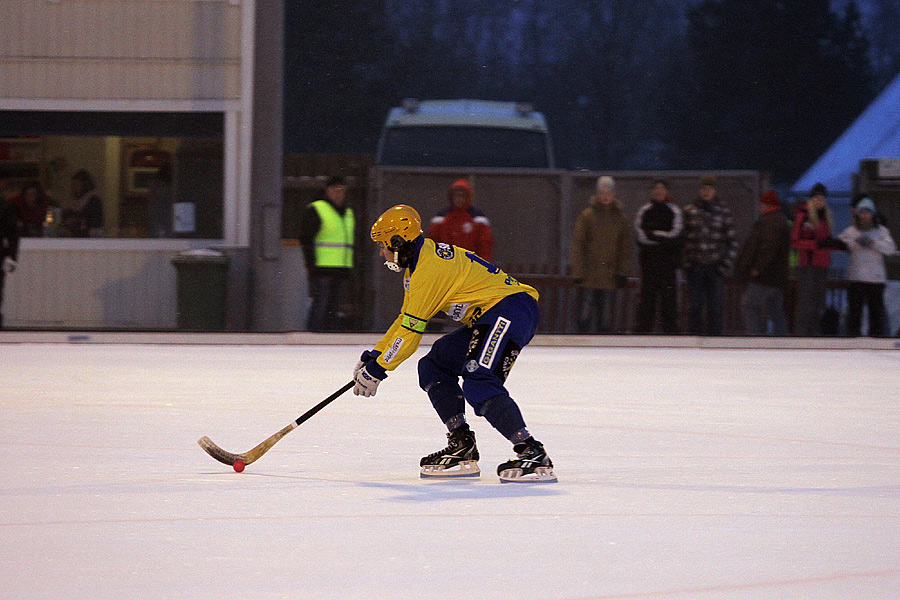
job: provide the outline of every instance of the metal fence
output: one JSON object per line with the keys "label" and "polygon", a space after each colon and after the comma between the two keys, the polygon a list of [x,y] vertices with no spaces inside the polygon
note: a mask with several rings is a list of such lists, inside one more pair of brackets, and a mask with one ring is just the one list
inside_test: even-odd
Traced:
{"label": "metal fence", "polygon": [[[425,222],[448,204],[447,191],[452,182],[461,177],[467,178],[474,190],[475,204],[490,218],[495,238],[494,263],[509,266],[513,275],[538,287],[542,293],[543,333],[570,333],[574,296],[567,275],[571,237],[578,214],[588,206],[599,172],[576,172],[553,170],[442,169],[422,168],[376,167],[369,171],[366,211],[369,224],[383,211],[396,204],[409,204],[417,209]],[[655,178],[665,179],[677,204],[682,207],[696,198],[701,176],[711,173],[698,171],[636,172],[602,172],[615,178],[617,196],[629,220],[648,199]],[[384,330],[395,318],[402,302],[402,287],[397,276],[380,267],[373,244],[363,244],[362,276],[368,284],[364,296],[371,313],[367,326],[373,330]],[[733,211],[737,225],[739,241],[743,241],[757,214],[761,183],[760,174],[755,171],[716,171],[718,193]],[[636,296],[633,283],[617,302],[616,318],[622,331],[627,331],[633,318]],[[638,273],[636,251],[633,275]],[[734,299],[727,293],[726,298],[730,307]]]}

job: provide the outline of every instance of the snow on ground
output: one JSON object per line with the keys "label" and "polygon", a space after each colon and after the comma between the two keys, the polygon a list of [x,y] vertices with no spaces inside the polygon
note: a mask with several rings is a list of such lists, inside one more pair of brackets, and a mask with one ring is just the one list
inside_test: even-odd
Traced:
{"label": "snow on ground", "polygon": [[499,484],[494,469],[512,450],[482,419],[472,418],[482,457],[482,478],[462,481],[431,481],[418,478],[418,459],[445,444],[443,428],[417,384],[414,360],[402,366],[382,384],[374,400],[344,395],[296,430],[240,475],[211,459],[195,443],[204,434],[234,453],[248,450],[348,381],[360,346],[188,346],[73,344],[13,344],[0,346],[0,430],[5,447],[4,476],[0,482],[0,597],[4,599],[427,599],[464,598],[574,600],[647,599],[900,599],[900,352],[857,350],[743,350],[532,347],[523,352],[508,382],[535,436],[546,444],[560,481],[549,485]]}

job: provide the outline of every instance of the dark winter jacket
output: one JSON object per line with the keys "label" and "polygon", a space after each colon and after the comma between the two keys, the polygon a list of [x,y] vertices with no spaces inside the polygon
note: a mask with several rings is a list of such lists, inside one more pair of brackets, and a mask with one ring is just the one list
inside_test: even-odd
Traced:
{"label": "dark winter jacket", "polygon": [[104,225],[104,213],[103,203],[99,196],[93,192],[89,192],[77,201],[82,202],[82,208],[78,209],[67,209],[62,212],[63,219],[70,232],[73,237],[88,237],[93,229],[101,229]]}
{"label": "dark winter jacket", "polygon": [[632,260],[632,238],[628,221],[617,201],[604,205],[595,196],[591,200],[591,205],[580,214],[575,224],[570,255],[571,276],[584,287],[594,289],[615,289],[617,277],[629,277]]}
{"label": "dark winter jacket", "polygon": [[683,214],[680,208],[671,201],[651,201],[640,208],[636,214],[634,225],[641,259],[657,258],[672,262],[672,266],[677,267],[683,241],[684,223]]}
{"label": "dark winter jacket", "polygon": [[716,264],[720,274],[725,275],[732,269],[737,250],[735,224],[731,210],[717,197],[708,203],[699,198],[684,208],[685,230],[684,265],[686,269],[702,265]]}
{"label": "dark winter jacket", "polygon": [[745,242],[742,246],[735,263],[734,274],[738,280],[745,283],[752,281],[762,285],[786,290],[788,286],[789,270],[790,235],[791,229],[788,219],[779,208],[775,208],[762,216],[754,223]]}
{"label": "dark winter jacket", "polygon": [[18,219],[15,207],[0,196],[0,268],[4,260],[7,256],[17,261],[19,244]]}

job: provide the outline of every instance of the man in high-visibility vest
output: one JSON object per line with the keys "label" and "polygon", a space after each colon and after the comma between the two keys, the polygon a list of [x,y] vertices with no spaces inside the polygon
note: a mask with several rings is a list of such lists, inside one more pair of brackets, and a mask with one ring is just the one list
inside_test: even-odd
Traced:
{"label": "man in high-visibility vest", "polygon": [[302,214],[299,241],[302,248],[308,273],[309,291],[312,301],[306,328],[311,331],[335,331],[341,329],[346,315],[342,310],[354,262],[355,223],[353,210],[346,205],[346,182],[341,176],[334,176],[327,180],[323,197],[309,204]]}

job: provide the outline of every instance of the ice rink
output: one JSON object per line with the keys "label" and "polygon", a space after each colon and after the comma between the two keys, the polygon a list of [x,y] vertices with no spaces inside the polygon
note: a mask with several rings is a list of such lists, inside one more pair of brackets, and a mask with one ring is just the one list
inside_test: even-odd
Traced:
{"label": "ice rink", "polygon": [[195,442],[203,434],[233,453],[247,451],[347,382],[363,346],[51,344],[0,344],[0,431],[5,449],[0,493],[0,599],[391,599],[628,600],[637,599],[879,600],[900,599],[900,350],[764,350],[528,347],[507,382],[534,435],[544,443],[556,466],[558,485],[499,484],[494,468],[512,455],[510,446],[480,418],[470,416],[482,456],[480,479],[437,481],[419,479],[418,458],[445,446],[444,430],[417,384],[414,358],[390,375],[373,400],[346,394],[294,431],[241,475],[209,458]]}

